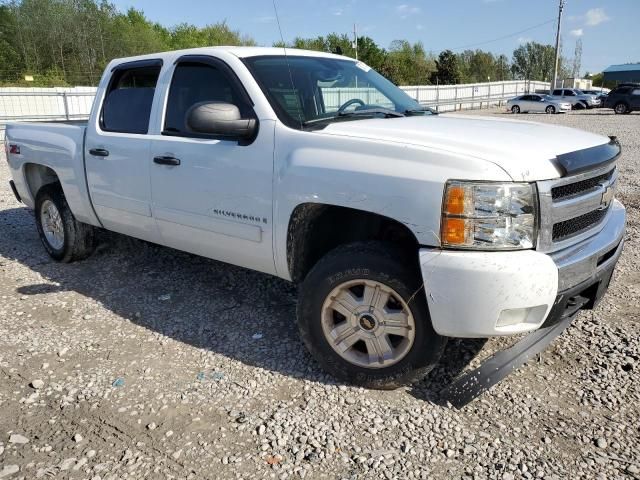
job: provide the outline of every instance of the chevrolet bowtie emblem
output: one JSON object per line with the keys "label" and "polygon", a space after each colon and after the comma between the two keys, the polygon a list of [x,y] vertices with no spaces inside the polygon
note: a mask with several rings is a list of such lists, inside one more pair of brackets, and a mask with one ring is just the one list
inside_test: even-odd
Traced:
{"label": "chevrolet bowtie emblem", "polygon": [[604,210],[604,209],[608,208],[614,197],[615,192],[613,186],[610,185],[606,185],[603,193],[602,194],[601,200],[600,209]]}

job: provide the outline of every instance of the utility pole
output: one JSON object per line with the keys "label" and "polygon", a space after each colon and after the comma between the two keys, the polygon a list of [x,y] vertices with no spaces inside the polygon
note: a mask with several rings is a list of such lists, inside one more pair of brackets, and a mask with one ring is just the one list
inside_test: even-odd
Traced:
{"label": "utility pole", "polygon": [[354,24],[354,31],[353,29],[354,39],[353,46],[355,50],[355,59],[358,60],[358,46],[357,27],[355,23]]}
{"label": "utility pole", "polygon": [[555,57],[554,64],[553,77],[551,85],[551,90],[555,89],[556,87],[558,69],[559,57],[560,36],[561,30],[561,22],[563,9],[565,5],[565,0],[559,0],[559,9],[558,16],[557,29],[555,49]]}

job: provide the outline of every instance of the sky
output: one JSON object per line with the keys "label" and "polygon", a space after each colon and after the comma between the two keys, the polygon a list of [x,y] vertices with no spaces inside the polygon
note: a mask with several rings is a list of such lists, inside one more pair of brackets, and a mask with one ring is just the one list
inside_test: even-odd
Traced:
{"label": "sky", "polygon": [[[359,35],[368,35],[386,49],[395,38],[422,42],[427,50],[436,53],[448,48],[457,52],[469,48],[478,48],[498,54],[504,53],[510,58],[513,51],[520,44],[531,40],[549,44],[554,44],[559,0],[399,0],[395,1],[361,0],[275,0],[285,41],[291,41],[295,36],[312,37],[334,32],[351,34],[355,22]],[[583,43],[582,72],[597,73],[612,64],[640,62],[640,37],[638,21],[640,17],[640,0],[566,0],[562,24],[563,54],[572,59],[576,41],[580,37]],[[149,19],[170,26],[185,22],[200,26],[225,21],[232,28],[252,37],[261,45],[270,46],[280,38],[272,0],[183,0],[179,2],[163,0],[114,0],[115,5],[121,10],[133,7],[143,10]]]}

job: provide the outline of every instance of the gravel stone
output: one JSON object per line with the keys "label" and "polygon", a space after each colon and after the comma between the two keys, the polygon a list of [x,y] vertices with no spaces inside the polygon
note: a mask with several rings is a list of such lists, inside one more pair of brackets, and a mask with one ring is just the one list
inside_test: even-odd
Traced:
{"label": "gravel stone", "polygon": [[30,383],[31,387],[37,390],[43,388],[44,386],[44,381],[37,379],[38,380],[34,380]]}
{"label": "gravel stone", "polygon": [[[101,480],[149,478],[292,479],[300,478],[379,479],[598,479],[639,478],[640,408],[640,237],[640,114],[614,115],[608,110],[589,110],[560,115],[510,115],[497,110],[464,112],[463,116],[524,120],[573,127],[619,138],[622,145],[617,196],[627,207],[628,223],[625,246],[607,295],[595,310],[580,313],[569,328],[542,353],[463,409],[451,409],[439,396],[440,389],[463,370],[476,367],[483,359],[513,343],[514,339],[450,340],[443,361],[420,383],[394,391],[376,391],[340,384],[320,370],[303,346],[295,325],[297,287],[276,278],[103,231],[97,232],[98,252],[80,263],[56,264],[45,254],[33,223],[33,213],[16,201],[8,185],[9,169],[0,152],[0,466],[9,479],[83,478]],[[16,434],[30,441],[26,447],[11,440]],[[518,148],[535,148],[539,140],[532,136],[531,143]],[[26,383],[35,379],[44,381],[39,389]],[[81,431],[85,438],[76,444],[73,435]]]}
{"label": "gravel stone", "polygon": [[7,478],[12,475],[19,472],[20,469],[18,465],[5,465],[0,472],[0,479],[5,478]]}
{"label": "gravel stone", "polygon": [[25,444],[29,442],[28,438],[20,434],[11,434],[11,435],[9,439],[9,443],[18,444]]}

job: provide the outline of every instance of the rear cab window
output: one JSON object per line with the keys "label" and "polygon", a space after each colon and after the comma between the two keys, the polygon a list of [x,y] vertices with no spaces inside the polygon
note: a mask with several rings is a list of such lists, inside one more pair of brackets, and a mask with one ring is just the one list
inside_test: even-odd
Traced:
{"label": "rear cab window", "polygon": [[150,115],[156,87],[162,64],[161,60],[152,60],[121,64],[115,67],[103,102],[100,118],[100,126],[103,131],[112,132],[138,134],[148,134]]}

